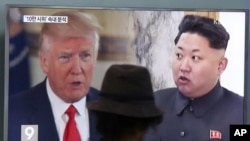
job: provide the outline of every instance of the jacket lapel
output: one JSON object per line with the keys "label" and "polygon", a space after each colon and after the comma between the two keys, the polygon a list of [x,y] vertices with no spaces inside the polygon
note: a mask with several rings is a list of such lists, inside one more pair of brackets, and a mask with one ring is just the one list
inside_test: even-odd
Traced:
{"label": "jacket lapel", "polygon": [[30,119],[30,123],[37,125],[39,125],[38,128],[38,140],[41,141],[59,141],[59,139],[53,115],[51,106],[49,100],[46,90],[45,82],[45,80],[37,90],[37,94],[34,94],[34,97],[32,101],[34,106],[32,110],[34,111],[32,113],[31,111]]}

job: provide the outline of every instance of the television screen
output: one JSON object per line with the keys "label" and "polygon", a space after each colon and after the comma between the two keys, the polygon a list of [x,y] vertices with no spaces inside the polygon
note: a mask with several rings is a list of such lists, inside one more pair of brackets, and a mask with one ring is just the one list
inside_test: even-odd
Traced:
{"label": "television screen", "polygon": [[[8,87],[8,92],[6,91],[5,96],[10,97],[22,94],[22,92],[26,91],[35,86],[46,79],[46,75],[41,67],[38,53],[39,39],[39,35],[41,31],[42,24],[47,23],[57,23],[64,24],[68,22],[68,16],[51,16],[53,13],[68,10],[73,10],[85,12],[94,16],[102,28],[100,31],[100,39],[97,60],[91,84],[91,87],[100,90],[103,78],[106,71],[112,64],[132,64],[144,66],[149,70],[154,91],[172,87],[176,87],[173,77],[172,68],[172,63],[175,52],[175,45],[174,40],[178,32],[178,27],[183,17],[190,14],[209,17],[215,19],[215,22],[219,21],[226,29],[230,35],[230,40],[229,40],[225,55],[228,60],[227,66],[220,78],[220,82],[222,86],[244,97],[247,93],[246,84],[246,70],[248,63],[246,59],[248,37],[247,36],[248,23],[247,16],[247,11],[241,10],[231,10],[219,9],[215,10],[203,9],[183,9],[129,8],[108,8],[86,7],[63,7],[41,6],[7,5],[6,12],[7,25],[6,43],[5,50],[6,48],[6,68],[8,76],[5,82]],[[26,130],[26,125],[33,125],[37,123],[28,122],[19,127],[5,127],[8,128],[16,128],[17,131],[20,131],[20,141],[37,141],[31,139],[39,137],[39,127],[34,126],[34,130],[30,128]],[[10,117],[5,116],[6,123]],[[7,100],[5,105],[9,104]],[[8,110],[8,106],[4,107]],[[38,130],[38,134],[34,131]]]}

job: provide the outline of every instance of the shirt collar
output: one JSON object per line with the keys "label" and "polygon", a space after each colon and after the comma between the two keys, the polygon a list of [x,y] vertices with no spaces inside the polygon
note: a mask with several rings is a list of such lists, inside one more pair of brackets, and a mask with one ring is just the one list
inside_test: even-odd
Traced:
{"label": "shirt collar", "polygon": [[194,114],[196,117],[200,117],[204,115],[209,109],[219,101],[223,94],[223,88],[221,87],[219,81],[212,90],[203,96],[199,98],[192,100],[191,99],[184,96],[181,92],[177,92],[176,97],[175,108],[176,106],[176,114],[179,115],[180,115],[187,105],[192,101],[193,110]]}

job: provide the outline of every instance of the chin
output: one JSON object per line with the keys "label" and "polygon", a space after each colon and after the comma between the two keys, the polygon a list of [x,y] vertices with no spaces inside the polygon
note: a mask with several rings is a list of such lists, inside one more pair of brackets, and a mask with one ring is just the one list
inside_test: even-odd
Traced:
{"label": "chin", "polygon": [[70,102],[71,103],[77,102],[83,98],[85,96],[80,95],[82,96],[77,96],[69,98],[71,99]]}
{"label": "chin", "polygon": [[184,95],[188,97],[192,96],[191,95],[191,92],[188,90],[184,88],[178,87],[179,91]]}

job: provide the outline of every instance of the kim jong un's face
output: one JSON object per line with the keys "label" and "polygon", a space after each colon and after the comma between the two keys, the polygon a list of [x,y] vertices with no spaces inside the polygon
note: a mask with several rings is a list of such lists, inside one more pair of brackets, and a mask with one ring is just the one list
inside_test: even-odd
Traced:
{"label": "kim jong un's face", "polygon": [[175,57],[173,63],[173,72],[174,80],[180,92],[186,96],[192,98],[196,98],[204,95],[210,91],[214,87],[218,81],[219,77],[226,67],[227,63],[227,59],[224,57],[225,51],[224,49],[215,49],[211,48],[208,39],[196,33],[190,33],[182,33],[179,40],[176,44],[175,51]]}

